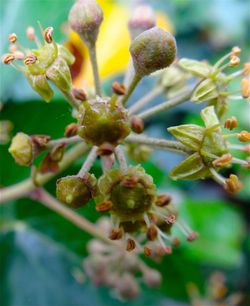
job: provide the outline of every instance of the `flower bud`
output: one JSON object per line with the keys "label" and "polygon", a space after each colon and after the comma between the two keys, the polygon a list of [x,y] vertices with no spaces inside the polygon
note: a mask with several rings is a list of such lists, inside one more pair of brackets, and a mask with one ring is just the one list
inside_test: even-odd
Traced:
{"label": "flower bud", "polygon": [[144,128],[144,123],[142,119],[141,118],[137,116],[133,116],[131,119],[131,128],[135,133],[140,134],[143,132]]}
{"label": "flower bud", "polygon": [[138,35],[147,30],[156,26],[156,17],[151,7],[147,5],[138,5],[134,10],[128,22],[128,24],[130,35],[132,40],[136,38]]}
{"label": "flower bud", "polygon": [[122,275],[119,280],[116,284],[116,288],[117,292],[120,296],[122,299],[126,300],[134,298],[139,294],[139,287],[134,276],[127,272]]}
{"label": "flower bud", "polygon": [[83,206],[88,203],[88,201],[92,198],[92,194],[93,194],[95,190],[96,180],[94,175],[87,174],[83,178],[76,176],[69,176],[58,179],[56,185],[56,194],[58,199],[69,206],[74,208],[78,208]]}
{"label": "flower bud", "polygon": [[31,138],[26,134],[20,132],[16,134],[16,135],[12,140],[12,141],[11,145],[9,149],[9,153],[12,155],[15,160],[17,164],[25,166],[30,166],[32,162],[34,157],[33,154],[33,147]]}
{"label": "flower bud", "polygon": [[91,45],[95,44],[98,34],[99,28],[103,19],[103,13],[101,8],[95,0],[77,0],[72,7],[69,14],[69,22],[72,29],[78,33],[85,42],[87,44]]}
{"label": "flower bud", "polygon": [[169,33],[157,27],[155,27],[144,32],[135,38],[130,47],[130,52],[132,57],[135,70],[136,74],[141,77],[148,75],[156,71],[170,66],[173,62],[176,56],[176,42],[174,37]]}
{"label": "flower bud", "polygon": [[151,156],[152,150],[149,146],[145,145],[134,144],[130,143],[132,144],[127,144],[126,148],[126,152],[131,160],[132,160],[138,163],[141,163],[146,161],[149,160],[150,156]]}
{"label": "flower bud", "polygon": [[143,280],[146,285],[151,288],[159,287],[161,283],[162,278],[160,272],[154,269],[150,269],[146,268],[148,269],[143,273]]}

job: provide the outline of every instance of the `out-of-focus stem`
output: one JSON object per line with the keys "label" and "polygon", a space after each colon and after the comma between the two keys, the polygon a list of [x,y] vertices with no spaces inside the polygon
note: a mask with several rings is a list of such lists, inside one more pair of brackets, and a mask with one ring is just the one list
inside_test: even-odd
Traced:
{"label": "out-of-focus stem", "polygon": [[83,177],[91,168],[93,164],[97,157],[97,153],[98,147],[96,146],[94,146],[89,153],[86,159],[79,172],[78,171],[78,176],[81,177]]}
{"label": "out-of-focus stem", "polygon": [[142,78],[142,77],[136,74],[135,74],[130,84],[129,85],[129,86],[126,93],[121,100],[121,102],[124,106],[133,92],[135,88]]}
{"label": "out-of-focus stem", "polygon": [[101,86],[99,75],[97,59],[96,52],[96,46],[95,44],[93,45],[88,46],[90,57],[92,68],[94,79],[96,94],[97,95],[102,97]]}
{"label": "out-of-focus stem", "polygon": [[73,144],[79,142],[84,142],[82,138],[80,136],[76,135],[76,136],[60,138],[58,139],[49,141],[47,145],[48,148],[52,148],[57,145],[61,144],[68,145]]}

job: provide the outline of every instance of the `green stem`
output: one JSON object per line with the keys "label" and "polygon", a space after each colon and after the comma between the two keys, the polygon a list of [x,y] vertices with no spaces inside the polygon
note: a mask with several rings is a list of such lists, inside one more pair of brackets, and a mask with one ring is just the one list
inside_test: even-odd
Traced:
{"label": "green stem", "polygon": [[142,77],[136,74],[135,74],[128,88],[126,93],[122,99],[121,98],[121,102],[124,106],[133,92],[135,88],[142,78]]}
{"label": "green stem", "polygon": [[76,99],[73,95],[70,89],[70,91],[62,91],[61,89],[61,92],[69,103],[75,108],[78,109],[81,102]]}
{"label": "green stem", "polygon": [[98,148],[97,146],[93,146],[86,159],[79,172],[78,171],[78,176],[80,177],[84,177],[84,176],[91,168],[97,157],[97,152]]}
{"label": "green stem", "polygon": [[193,90],[191,90],[189,91],[184,93],[179,96],[173,98],[156,106],[149,109],[137,115],[142,119],[145,119],[149,117],[159,113],[163,111],[167,110],[177,105],[185,102],[191,98]]}
{"label": "green stem", "polygon": [[131,143],[147,145],[151,147],[156,149],[160,149],[169,151],[173,151],[184,154],[190,154],[192,151],[186,147],[186,146],[177,141],[173,141],[162,139],[158,139],[140,135],[129,135],[125,140],[126,143]]}
{"label": "green stem", "polygon": [[139,100],[132,105],[129,109],[129,115],[136,113],[139,110],[143,107],[150,103],[153,100],[163,92],[164,88],[161,86],[157,86],[153,89]]}
{"label": "green stem", "polygon": [[[87,151],[88,147],[86,144],[80,143],[70,150],[66,152],[62,160],[59,164],[59,172],[55,173],[38,174],[36,178],[36,183],[41,186],[45,184],[55,176],[70,166],[73,162],[79,158]],[[20,198],[25,196],[34,189],[38,187],[33,183],[32,177],[14,185],[0,189],[0,203],[5,203],[15,199]]]}
{"label": "green stem", "polygon": [[120,166],[121,171],[124,173],[126,173],[128,169],[128,168],[125,155],[122,148],[120,147],[122,146],[119,146],[115,148],[115,154]]}
{"label": "green stem", "polygon": [[69,137],[65,137],[54,140],[49,141],[47,145],[47,146],[49,149],[54,147],[54,146],[62,144],[67,145],[73,144],[79,142],[84,142],[82,138],[80,136],[76,135],[76,136]]}
{"label": "green stem", "polygon": [[97,59],[96,50],[96,46],[95,44],[93,45],[89,45],[88,47],[89,51],[90,59],[91,62],[94,79],[96,94],[97,95],[101,97],[102,95],[101,89],[101,85],[99,75]]}

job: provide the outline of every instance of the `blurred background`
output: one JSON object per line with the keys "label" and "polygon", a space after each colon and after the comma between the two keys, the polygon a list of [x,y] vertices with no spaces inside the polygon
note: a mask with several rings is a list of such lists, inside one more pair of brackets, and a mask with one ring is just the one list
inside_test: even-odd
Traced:
{"label": "blurred background", "polygon": [[[96,288],[88,280],[82,267],[82,260],[87,255],[86,244],[91,237],[58,215],[36,202],[28,199],[20,199],[1,206],[0,237],[0,275],[1,279],[0,304],[4,306],[11,305],[19,306],[98,305],[191,305],[190,283],[194,284],[204,297],[208,289],[209,277],[218,270],[223,273],[226,281],[227,295],[241,294],[246,296],[240,305],[246,306],[250,305],[247,295],[250,291],[250,177],[246,170],[241,171],[240,177],[244,184],[242,192],[233,196],[226,194],[221,188],[211,181],[199,182],[173,182],[168,178],[167,171],[180,161],[180,157],[166,152],[155,152],[150,161],[142,164],[152,177],[160,190],[173,193],[180,206],[180,214],[193,229],[199,232],[200,239],[192,244],[184,243],[158,264],[147,259],[148,264],[163,272],[163,281],[160,289],[150,289],[142,286],[141,294],[137,299],[127,303],[116,300],[107,288]],[[155,7],[159,24],[175,34],[178,47],[178,57],[187,57],[197,59],[206,59],[213,63],[235,45],[242,49],[242,60],[249,61],[250,41],[250,0],[154,0],[145,2]],[[1,65],[0,99],[1,103],[0,124],[0,186],[7,186],[16,183],[29,176],[30,169],[16,165],[7,151],[10,138],[17,132],[21,131],[28,134],[47,134],[57,139],[63,135],[65,126],[72,122],[70,107],[58,93],[51,104],[46,104],[31,90],[23,76],[10,67]],[[20,43],[26,46],[31,46],[26,37],[26,28],[32,24],[38,31],[37,20],[45,27],[53,25],[55,38],[59,42],[64,42],[77,57],[77,64],[71,69],[76,86],[92,85],[92,81],[86,48],[82,45],[77,36],[70,32],[67,25],[67,14],[74,0],[6,0],[0,2],[0,55],[8,52],[8,34],[15,32]],[[112,81],[121,80],[129,58],[129,37],[126,25],[130,10],[137,1],[108,1],[100,0],[104,13],[105,21],[102,25],[98,45],[98,58],[105,91],[109,95]],[[158,137],[168,137],[166,127],[183,123],[200,123],[199,111],[202,106],[196,106],[191,103],[186,103],[146,123],[146,134]],[[235,115],[239,120],[243,129],[249,130],[249,108],[245,101],[230,103],[229,115]],[[139,98],[155,85],[155,77],[149,77],[142,81],[133,95],[131,103]],[[86,207],[78,212],[93,222],[99,217],[91,203]],[[83,160],[79,160],[63,174],[75,174]],[[45,186],[51,193],[55,193],[55,179]],[[100,174],[99,164],[95,163],[94,172]],[[159,97],[154,102],[164,101],[164,97]],[[237,80],[233,88],[238,86]]]}

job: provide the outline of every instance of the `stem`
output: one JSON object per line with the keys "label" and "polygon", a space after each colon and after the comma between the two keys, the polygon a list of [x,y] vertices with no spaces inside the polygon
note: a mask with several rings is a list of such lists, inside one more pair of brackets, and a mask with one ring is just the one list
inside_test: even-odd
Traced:
{"label": "stem", "polygon": [[119,146],[115,148],[115,154],[120,166],[122,172],[125,173],[127,172],[128,168],[125,155],[122,148],[120,147],[122,146]]}
{"label": "stem", "polygon": [[89,50],[90,60],[91,62],[94,79],[96,94],[97,95],[101,97],[102,96],[101,89],[101,85],[99,75],[97,60],[96,51],[96,46],[95,44],[87,46]]}
{"label": "stem", "polygon": [[39,201],[46,206],[64,217],[81,229],[87,232],[93,236],[105,242],[114,246],[119,246],[115,242],[109,239],[94,225],[82,216],[81,216],[60,202],[43,189],[35,189],[31,194],[31,198],[32,198]]}
{"label": "stem", "polygon": [[74,108],[78,109],[81,102],[76,99],[72,93],[72,91],[62,91],[61,89],[61,92],[67,100]]}
{"label": "stem", "polygon": [[213,168],[209,168],[209,170],[211,174],[213,179],[219,184],[223,186],[224,186],[226,182],[225,178],[221,175]]}
{"label": "stem", "polygon": [[163,92],[164,88],[161,86],[156,86],[156,87],[139,100],[132,105],[129,109],[129,115],[135,113],[143,107],[145,106],[153,100],[159,95]]}
{"label": "stem", "polygon": [[126,73],[125,74],[123,82],[124,86],[127,88],[131,82],[132,79],[135,73],[134,67],[133,64],[132,58],[130,57]]}
{"label": "stem", "polygon": [[193,90],[189,90],[189,91],[184,93],[181,95],[173,98],[169,100],[147,110],[143,112],[138,115],[141,119],[145,119],[146,118],[154,115],[159,113],[160,112],[167,110],[190,99],[192,94]]}
{"label": "stem", "polygon": [[189,154],[193,152],[184,145],[177,141],[173,141],[162,139],[151,138],[146,136],[136,135],[129,135],[125,140],[126,143],[129,143],[142,144],[150,146],[154,148],[159,149],[178,152],[184,154]]}
{"label": "stem", "polygon": [[142,77],[136,74],[135,74],[132,79],[131,83],[130,83],[126,93],[122,99],[121,100],[121,104],[125,105],[129,98],[133,92],[135,88],[139,82],[142,78]]}
{"label": "stem", "polygon": [[76,135],[76,136],[60,138],[58,139],[49,141],[47,145],[48,148],[52,148],[57,145],[61,144],[68,145],[73,144],[79,142],[84,142],[82,138],[80,136]]}
{"label": "stem", "polygon": [[97,157],[97,153],[98,147],[94,145],[87,157],[79,172],[78,171],[78,176],[80,177],[84,177],[84,176],[91,168]]}
{"label": "stem", "polygon": [[[80,143],[70,150],[66,152],[62,160],[59,164],[59,171],[56,173],[37,174],[36,178],[36,182],[41,186],[45,184],[55,176],[70,166],[75,160],[79,158],[87,151],[88,147],[85,143]],[[38,187],[33,184],[32,177],[14,185],[0,189],[0,203],[5,203],[12,200],[26,196],[29,192]]]}

